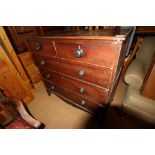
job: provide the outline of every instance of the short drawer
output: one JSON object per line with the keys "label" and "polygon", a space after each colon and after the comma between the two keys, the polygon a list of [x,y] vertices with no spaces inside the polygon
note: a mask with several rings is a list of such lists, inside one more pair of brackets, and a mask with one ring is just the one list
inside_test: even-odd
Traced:
{"label": "short drawer", "polygon": [[104,67],[95,67],[91,65],[89,65],[78,63],[73,62],[69,61],[58,61],[58,59],[50,58],[43,56],[35,55],[33,54],[32,56],[34,61],[37,66],[48,69],[53,70],[57,72],[59,72],[65,75],[70,76],[77,79],[87,82],[92,83],[92,84],[100,86],[108,90],[109,88],[110,79],[111,79],[112,70],[108,68]]}
{"label": "short drawer", "polygon": [[87,63],[91,64],[104,66],[112,68],[113,67],[114,59],[116,48],[116,44],[103,43],[93,42],[86,42],[82,43],[74,42],[57,42],[56,40],[55,44],[57,52],[58,57],[62,58],[63,59],[68,59],[85,63]]}
{"label": "short drawer", "polygon": [[36,65],[36,66],[49,69],[52,70],[59,71],[59,66],[58,68],[59,63],[57,59],[52,57],[50,58],[47,56],[45,56],[33,54],[32,55],[33,60]]}
{"label": "short drawer", "polygon": [[106,90],[93,86],[87,84],[83,82],[79,81],[69,78],[57,73],[50,71],[51,70],[40,69],[42,77],[45,79],[49,80],[54,83],[71,91],[77,94],[87,98],[95,101],[100,104],[105,104],[108,93]]}
{"label": "short drawer", "polygon": [[52,91],[52,92],[57,94],[55,95],[59,95],[64,98],[76,104],[76,105],[80,105],[78,106],[83,107],[92,111],[96,110],[97,109],[101,108],[101,106],[97,104],[97,103],[93,101],[78,95],[66,89],[63,89],[65,88],[59,86],[54,83],[44,80],[44,83],[47,89]]}
{"label": "short drawer", "polygon": [[55,55],[56,57],[56,53],[52,40],[48,39],[44,39],[46,38],[42,39],[30,39],[26,40],[27,46],[31,53],[32,52],[38,54],[50,56],[54,57]]}

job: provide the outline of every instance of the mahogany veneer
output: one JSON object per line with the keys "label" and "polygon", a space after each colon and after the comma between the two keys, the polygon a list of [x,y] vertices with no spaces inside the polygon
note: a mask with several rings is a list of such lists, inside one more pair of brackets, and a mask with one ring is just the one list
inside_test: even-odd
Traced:
{"label": "mahogany veneer", "polygon": [[[55,59],[44,56],[36,55],[32,54],[33,59],[35,63],[36,63],[38,67],[43,68],[44,68],[55,71],[74,78],[85,81],[86,82],[100,86],[106,89],[109,89],[109,76],[110,78],[112,74],[112,70],[108,68],[104,67],[95,67],[91,65],[88,65],[76,62],[72,62],[63,60],[60,61]],[[85,76],[81,78],[77,76],[78,73],[81,69],[85,71]],[[45,63],[43,66],[41,65],[40,64],[41,61],[45,61]],[[94,71],[95,69],[95,73],[94,75]]]}
{"label": "mahogany veneer", "polygon": [[44,80],[45,85],[48,90],[53,92],[53,93],[57,95],[66,101],[70,101],[68,102],[76,106],[80,106],[78,107],[81,108],[85,110],[91,112],[89,111],[93,111],[99,108],[100,107],[102,107],[102,105],[99,105],[95,102],[87,98],[83,98],[83,97],[77,94],[62,87],[61,88],[59,84],[59,86],[54,83]]}
{"label": "mahogany veneer", "polygon": [[[95,42],[89,42],[85,41],[81,42],[75,41],[70,41],[69,43],[63,42],[57,42],[55,43],[57,51],[58,51],[58,57],[62,58],[63,59],[68,59],[77,61],[85,63],[97,65],[104,66],[111,68],[112,68],[114,64],[113,63],[115,55],[116,49],[116,43],[114,42],[111,44],[103,42],[97,43],[99,42],[93,41]],[[75,57],[74,55],[74,51],[78,50],[76,49],[82,49],[84,52],[83,56],[80,59]]]}
{"label": "mahogany veneer", "polygon": [[48,36],[40,37],[38,36],[34,37],[34,36],[25,38],[28,47],[32,54],[32,58],[39,69],[46,88],[48,92],[52,92],[77,107],[87,111],[91,112],[99,108],[104,107],[111,102],[117,85],[123,64],[125,56],[125,52],[132,29],[121,29],[119,30],[110,32],[90,32],[73,32],[55,34]]}
{"label": "mahogany veneer", "polygon": [[53,58],[56,54],[56,53],[52,40],[48,39],[37,39],[35,40],[29,40],[29,43],[27,44],[29,49],[30,49],[31,52],[37,53],[49,56],[53,56]]}
{"label": "mahogany veneer", "polygon": [[[93,100],[97,101],[97,103],[101,103],[101,104],[105,102],[107,94],[107,93],[108,92],[103,89],[98,87],[92,86],[81,81],[74,80],[74,79],[63,76],[62,75],[48,70],[42,69],[40,69],[43,79],[44,78],[51,81],[52,82],[71,91],[81,95],[81,96],[89,98]],[[81,90],[82,88],[83,90],[83,91]]]}

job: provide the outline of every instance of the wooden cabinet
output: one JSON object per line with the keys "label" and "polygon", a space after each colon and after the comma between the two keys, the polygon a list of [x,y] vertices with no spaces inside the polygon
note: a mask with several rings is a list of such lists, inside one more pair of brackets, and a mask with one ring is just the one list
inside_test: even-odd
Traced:
{"label": "wooden cabinet", "polygon": [[123,64],[125,56],[125,52],[132,29],[122,29],[117,31],[101,32],[69,32],[64,34],[59,32],[59,35],[54,34],[49,36],[39,37],[34,37],[34,36],[25,38],[28,47],[32,54],[32,58],[39,69],[46,88],[48,92],[52,92],[59,96],[66,101],[75,106],[84,110],[91,112],[99,108],[105,107],[106,105],[111,103],[120,74]]}
{"label": "wooden cabinet", "polygon": [[30,52],[25,52],[23,53],[18,55],[21,61],[21,62],[23,65],[30,79],[30,80],[34,87],[41,81],[41,79],[38,68],[37,68],[32,59],[31,54]]}
{"label": "wooden cabinet", "polygon": [[29,81],[27,76],[11,44],[3,28],[4,27],[0,27],[0,89],[3,90],[4,94],[7,96],[15,97],[19,99],[24,101],[25,103],[29,103],[33,98],[32,88]]}
{"label": "wooden cabinet", "polygon": [[7,96],[9,96],[17,98],[24,101],[25,103],[29,103],[33,98],[34,97],[32,91],[28,86],[27,84],[22,78],[16,69],[13,65],[9,58],[6,54],[2,47],[0,45],[0,89],[3,90],[4,94]]}

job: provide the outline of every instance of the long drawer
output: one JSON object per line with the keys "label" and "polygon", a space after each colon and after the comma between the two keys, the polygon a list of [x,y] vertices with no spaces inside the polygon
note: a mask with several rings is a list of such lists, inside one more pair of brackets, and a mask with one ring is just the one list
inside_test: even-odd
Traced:
{"label": "long drawer", "polygon": [[116,49],[116,44],[110,44],[102,42],[103,43],[93,42],[82,42],[84,43],[75,42],[69,41],[71,42],[60,42],[56,41],[55,44],[57,52],[57,56],[60,58],[64,59],[68,59],[81,62],[84,63],[96,65],[105,66],[111,68],[113,67],[115,55]]}
{"label": "long drawer", "polygon": [[47,38],[41,39],[37,38],[39,39],[33,39],[35,40],[31,39],[28,39],[26,43],[27,43],[27,47],[29,48],[30,52],[38,54],[45,55],[53,57],[57,56],[56,55],[56,51],[54,47],[54,44],[51,39],[45,39]]}
{"label": "long drawer", "polygon": [[64,98],[70,101],[75,103],[75,104],[90,110],[93,111],[102,107],[102,106],[99,105],[93,101],[78,95],[68,90],[63,88],[52,82],[50,82],[46,80],[44,80],[44,83],[47,89],[52,91],[53,93],[57,93],[56,94],[61,96],[62,97],[66,97]]}
{"label": "long drawer", "polygon": [[41,67],[44,68],[56,71],[57,72],[59,72],[65,75],[73,77],[77,79],[91,83],[95,85],[97,85],[104,88],[108,90],[110,89],[109,86],[110,81],[112,72],[112,70],[108,68],[102,67],[95,67],[90,65],[80,64],[82,63],[77,63],[69,61],[60,61],[57,59],[52,58],[52,59],[48,57],[44,56],[35,55],[33,54],[32,56],[34,61],[36,65]]}
{"label": "long drawer", "polygon": [[63,87],[82,96],[95,101],[100,104],[105,104],[107,95],[108,95],[108,91],[105,90],[97,87],[86,84],[80,81],[74,80],[70,78],[64,76],[55,72],[45,69],[41,69],[40,67],[41,74],[43,78],[49,80],[54,83]]}

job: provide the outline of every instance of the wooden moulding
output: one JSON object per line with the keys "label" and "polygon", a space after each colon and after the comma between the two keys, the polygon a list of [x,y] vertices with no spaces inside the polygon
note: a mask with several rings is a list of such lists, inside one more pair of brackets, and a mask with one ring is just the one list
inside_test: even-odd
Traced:
{"label": "wooden moulding", "polygon": [[[17,98],[24,101],[25,103],[29,103],[33,98],[33,95],[31,90],[29,89],[33,87],[30,87],[30,82],[29,84],[27,79],[27,81],[23,79],[19,73],[16,68],[12,63],[10,59],[2,47],[1,45],[0,47],[0,88],[3,90],[5,95],[8,96],[16,97]],[[0,27],[0,34],[4,33],[3,32],[2,27]],[[4,38],[3,36],[3,40],[6,41],[7,38]],[[13,63],[15,60],[16,59],[13,59]],[[11,46],[10,44],[10,48],[12,48]],[[18,60],[17,56],[16,57]],[[21,69],[23,69],[22,67]]]}
{"label": "wooden moulding", "polygon": [[[25,82],[25,86],[26,85],[30,88],[28,89],[32,89],[32,87],[26,74],[18,58],[18,57],[15,52],[5,32],[3,27],[1,25],[0,28],[0,36],[4,44],[7,49],[8,53],[13,61],[17,69],[16,73],[17,71]],[[11,63],[10,65],[12,65]]]}
{"label": "wooden moulding", "polygon": [[23,65],[31,81],[33,85],[34,88],[35,86],[35,85],[41,81],[41,79],[38,68],[36,67],[32,59],[31,54],[29,51],[27,52],[25,52],[18,55],[21,61],[21,62]]}

